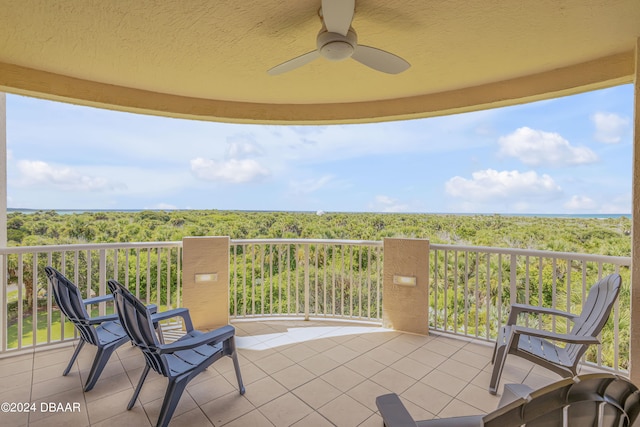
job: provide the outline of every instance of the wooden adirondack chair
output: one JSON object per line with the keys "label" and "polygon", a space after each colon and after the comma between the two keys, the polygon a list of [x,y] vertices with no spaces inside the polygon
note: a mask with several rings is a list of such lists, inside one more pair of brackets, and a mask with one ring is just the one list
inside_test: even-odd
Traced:
{"label": "wooden adirondack chair", "polygon": [[[496,394],[505,361],[508,354],[514,354],[555,372],[564,377],[572,377],[577,375],[577,365],[590,344],[599,344],[598,335],[606,323],[620,290],[621,278],[619,274],[612,274],[603,278],[592,287],[584,304],[580,316],[558,310],[548,308],[517,304],[512,305],[508,323],[501,328],[493,353],[492,360],[494,366],[490,382],[489,390],[490,394]],[[522,313],[545,314],[564,317],[570,319],[574,324],[569,334],[560,334],[517,325],[518,315]],[[559,342],[565,343],[565,347],[558,345]]]}
{"label": "wooden adirondack chair", "polygon": [[397,394],[389,394],[377,397],[376,404],[386,427],[566,427],[596,426],[601,427],[630,427],[637,418],[640,408],[640,393],[637,387],[626,379],[611,373],[585,374],[574,378],[566,378],[538,390],[533,390],[523,384],[507,384],[505,388],[506,402],[504,395],[497,409],[487,415],[465,416],[418,421],[413,420]]}
{"label": "wooden adirondack chair", "polygon": [[[169,381],[157,423],[157,427],[164,427],[168,425],[187,383],[223,356],[229,356],[233,361],[240,394],[244,394],[245,390],[242,379],[234,341],[235,329],[230,325],[205,333],[194,330],[188,310],[184,308],[165,311],[152,316],[144,305],[122,285],[114,280],[109,280],[108,285],[114,296],[116,308],[121,324],[131,340],[142,352],[146,360],[146,365],[136,388],[127,408],[132,409],[150,369],[168,378]],[[162,343],[152,323],[174,317],[183,317],[186,334],[176,341],[169,344]]]}

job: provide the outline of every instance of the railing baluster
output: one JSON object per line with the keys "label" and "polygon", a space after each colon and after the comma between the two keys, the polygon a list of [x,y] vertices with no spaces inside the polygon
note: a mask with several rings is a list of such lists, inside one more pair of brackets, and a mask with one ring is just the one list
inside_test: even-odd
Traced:
{"label": "railing baluster", "polygon": [[304,247],[304,320],[309,320],[310,291],[309,276],[310,278],[309,265],[309,260],[310,256],[309,251],[309,244],[305,244]]}

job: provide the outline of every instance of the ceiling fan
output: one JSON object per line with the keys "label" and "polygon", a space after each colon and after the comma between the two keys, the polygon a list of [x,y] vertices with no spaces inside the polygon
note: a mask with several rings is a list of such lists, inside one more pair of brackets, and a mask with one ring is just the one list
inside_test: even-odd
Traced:
{"label": "ceiling fan", "polygon": [[290,71],[307,64],[318,58],[323,57],[331,61],[339,61],[351,58],[375,70],[390,74],[397,74],[406,70],[411,66],[408,62],[398,56],[380,49],[363,45],[358,45],[356,32],[351,26],[355,8],[355,0],[322,0],[321,15],[323,26],[318,34],[316,42],[317,49],[282,63],[268,70],[267,73],[271,75],[278,75]]}

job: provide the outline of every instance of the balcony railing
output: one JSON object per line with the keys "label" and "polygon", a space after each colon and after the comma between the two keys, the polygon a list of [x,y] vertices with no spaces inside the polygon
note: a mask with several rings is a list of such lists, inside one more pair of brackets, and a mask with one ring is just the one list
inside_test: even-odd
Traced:
{"label": "balcony railing", "polygon": [[[429,326],[431,330],[491,341],[508,315],[509,306],[514,302],[555,307],[564,311],[579,312],[590,286],[599,278],[611,272],[619,272],[623,278],[623,289],[601,338],[602,345],[591,348],[586,357],[587,362],[618,371],[628,371],[630,319],[630,258],[503,248],[457,246],[431,244],[429,258],[430,267]],[[336,318],[382,322],[382,289],[383,243],[375,241],[313,240],[309,239],[261,239],[257,240],[232,240],[230,248],[230,317],[235,318],[290,316],[309,318]],[[77,283],[85,296],[106,294],[106,280],[113,277],[125,284],[143,301],[156,304],[162,308],[181,306],[182,242],[156,243],[126,243],[5,248],[0,250],[2,262],[0,288],[0,353],[5,354],[71,340],[77,337],[73,327],[60,316],[44,273],[44,266],[53,265]],[[524,319],[532,326],[563,332],[569,327],[567,323],[545,318]],[[113,307],[105,303],[93,309],[96,314],[112,313]]]}

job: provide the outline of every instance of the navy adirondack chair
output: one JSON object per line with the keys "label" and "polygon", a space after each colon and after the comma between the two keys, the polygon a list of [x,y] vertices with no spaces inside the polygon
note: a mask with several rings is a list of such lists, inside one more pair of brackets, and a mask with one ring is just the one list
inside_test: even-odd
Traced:
{"label": "navy adirondack chair", "polygon": [[[235,329],[230,325],[205,333],[194,330],[188,310],[184,308],[169,310],[152,316],[145,306],[126,288],[115,280],[109,280],[108,285],[114,296],[116,308],[121,324],[134,344],[140,348],[146,360],[146,364],[127,409],[132,409],[150,369],[168,378],[169,381],[158,420],[157,426],[166,427],[169,422],[188,382],[215,362],[224,356],[230,357],[233,361],[240,394],[244,394],[245,390],[242,379],[234,341]],[[173,317],[182,317],[187,333],[173,343],[165,344],[160,341],[154,328],[152,322]]]}
{"label": "navy adirondack chair", "polygon": [[64,371],[63,376],[67,375],[85,343],[95,345],[98,349],[83,390],[88,391],[94,387],[110,356],[119,346],[130,340],[128,336],[117,320],[117,314],[95,317],[90,317],[85,306],[111,300],[114,296],[106,295],[82,300],[78,287],[57,270],[47,265],[45,271],[52,288],[56,303],[67,319],[73,323],[80,335],[80,341],[68,365]]}

